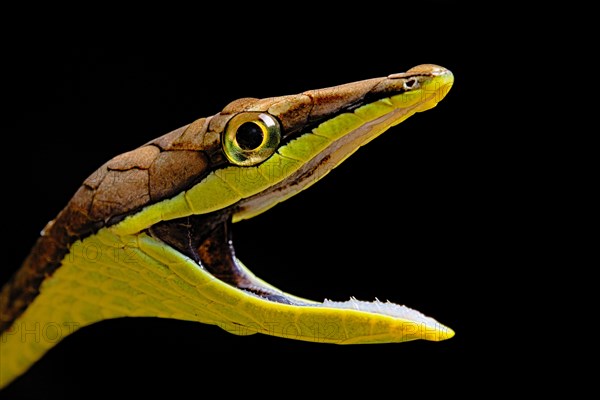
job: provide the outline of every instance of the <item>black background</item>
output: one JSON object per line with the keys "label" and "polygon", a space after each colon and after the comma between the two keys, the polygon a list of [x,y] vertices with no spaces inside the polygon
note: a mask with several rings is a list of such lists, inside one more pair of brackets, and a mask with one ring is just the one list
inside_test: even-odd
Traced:
{"label": "black background", "polygon": [[[4,229],[8,234],[0,283],[5,282],[27,254],[44,224],[58,213],[85,178],[106,160],[200,117],[214,114],[236,98],[275,96],[401,72],[421,63],[437,63],[455,72],[455,86],[437,108],[416,115],[367,145],[316,185],[258,217],[235,225],[234,238],[238,256],[256,275],[290,293],[313,299],[387,299],[417,309],[456,330],[454,339],[438,343],[421,341],[387,345],[341,346],[307,343],[260,335],[238,337],[208,325],[161,319],[130,319],[107,321],[85,328],[64,340],[2,394],[9,398],[51,398],[57,395],[79,397],[94,392],[111,393],[119,384],[140,395],[165,390],[202,396],[211,376],[240,377],[255,369],[262,376],[260,389],[234,385],[221,393],[239,394],[266,390],[274,371],[313,382],[338,369],[361,381],[388,380],[394,376],[426,375],[444,389],[450,389],[445,378],[451,375],[457,388],[468,386],[467,369],[482,329],[479,313],[486,282],[501,260],[493,227],[502,212],[494,183],[499,178],[489,159],[497,156],[494,139],[485,133],[495,123],[484,116],[490,109],[489,89],[484,79],[489,73],[484,57],[494,45],[483,24],[472,19],[454,2],[436,2],[386,9],[360,10],[343,16],[309,12],[296,24],[281,16],[253,16],[229,38],[222,36],[236,25],[226,17],[226,11],[180,22],[189,29],[177,36],[142,31],[122,39],[80,40],[78,30],[57,38],[41,34],[34,40],[9,43],[5,51],[5,96],[9,100],[2,129]],[[204,25],[202,20],[223,18],[216,28]],[[296,366],[303,358],[309,367]]]}

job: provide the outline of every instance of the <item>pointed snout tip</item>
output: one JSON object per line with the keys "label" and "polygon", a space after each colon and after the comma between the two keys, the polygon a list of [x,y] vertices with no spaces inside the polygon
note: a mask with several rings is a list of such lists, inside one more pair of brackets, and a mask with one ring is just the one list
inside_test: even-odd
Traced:
{"label": "pointed snout tip", "polygon": [[438,331],[438,340],[436,341],[441,341],[449,339],[455,336],[455,332],[450,328],[443,326],[445,327],[441,327]]}
{"label": "pointed snout tip", "polygon": [[418,74],[438,76],[445,76],[452,75],[452,72],[446,68],[435,64],[422,64],[409,69],[405,74]]}

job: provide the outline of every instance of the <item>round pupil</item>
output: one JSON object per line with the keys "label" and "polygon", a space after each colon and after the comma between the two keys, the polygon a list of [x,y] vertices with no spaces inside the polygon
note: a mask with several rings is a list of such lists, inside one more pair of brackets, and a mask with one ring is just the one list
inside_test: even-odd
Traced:
{"label": "round pupil", "polygon": [[256,124],[252,122],[246,122],[238,127],[236,134],[236,140],[240,148],[244,150],[251,150],[255,149],[260,146],[263,141],[263,130]]}

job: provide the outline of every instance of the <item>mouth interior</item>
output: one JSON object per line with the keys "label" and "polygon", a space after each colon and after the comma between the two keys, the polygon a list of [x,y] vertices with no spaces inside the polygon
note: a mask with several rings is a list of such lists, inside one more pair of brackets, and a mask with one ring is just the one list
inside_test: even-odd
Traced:
{"label": "mouth interior", "polygon": [[236,258],[231,238],[231,219],[225,212],[212,215],[195,215],[156,224],[149,230],[152,236],[161,240],[196,262],[198,266],[205,269],[216,278],[232,286],[266,300],[287,304],[306,305],[313,302],[292,296],[268,284],[257,277]]}

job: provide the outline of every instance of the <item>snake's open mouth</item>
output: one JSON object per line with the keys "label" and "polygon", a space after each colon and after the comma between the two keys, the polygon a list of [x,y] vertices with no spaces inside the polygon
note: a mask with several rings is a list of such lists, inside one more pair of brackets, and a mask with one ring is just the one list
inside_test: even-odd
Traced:
{"label": "snake's open mouth", "polygon": [[[298,307],[322,307],[341,310],[354,310],[369,315],[378,314],[422,325],[444,333],[437,335],[438,339],[451,337],[454,333],[433,319],[402,305],[376,300],[372,302],[357,300],[353,298],[347,301],[333,301],[325,299],[322,303],[297,297],[275,288],[257,277],[236,258],[231,235],[232,222],[252,217],[267,210],[276,204],[298,193],[323,177],[363,145],[414,113],[433,107],[436,103],[424,101],[408,107],[397,107],[392,111],[350,130],[319,151],[299,168],[278,183],[252,196],[245,198],[231,206],[211,213],[190,216],[157,223],[150,228],[151,235],[170,245],[196,262],[214,277],[227,284],[266,301]],[[318,135],[318,130],[313,130],[309,135]],[[381,101],[392,104],[391,100],[385,99]]]}
{"label": "snake's open mouth", "polygon": [[[281,143],[274,153],[256,165],[228,165],[211,172],[189,190],[153,208],[152,206],[130,218],[125,228],[114,227],[116,233],[127,234],[136,232],[136,227],[141,227],[152,236],[194,261],[193,265],[201,268],[202,275],[208,276],[222,300],[226,292],[232,299],[224,312],[237,315],[231,322],[234,326],[254,324],[259,332],[282,335],[286,333],[270,332],[267,327],[273,321],[287,321],[304,333],[316,321],[337,321],[340,334],[328,341],[339,343],[392,342],[419,339],[442,340],[453,336],[453,332],[433,319],[406,307],[391,303],[359,301],[353,298],[342,302],[326,300],[318,302],[291,295],[274,287],[257,277],[236,258],[231,236],[232,223],[254,217],[300,192],[321,179],[361,147],[414,114],[432,108],[446,95],[454,80],[449,70],[434,66],[425,66],[410,73],[388,76],[376,99],[365,95],[356,102],[341,96],[344,105],[320,119],[315,118],[282,136]],[[308,325],[298,326],[297,319],[306,317]],[[348,325],[357,332],[348,332]],[[307,94],[303,94],[305,101],[311,97]],[[300,337],[311,340],[303,333]]]}

